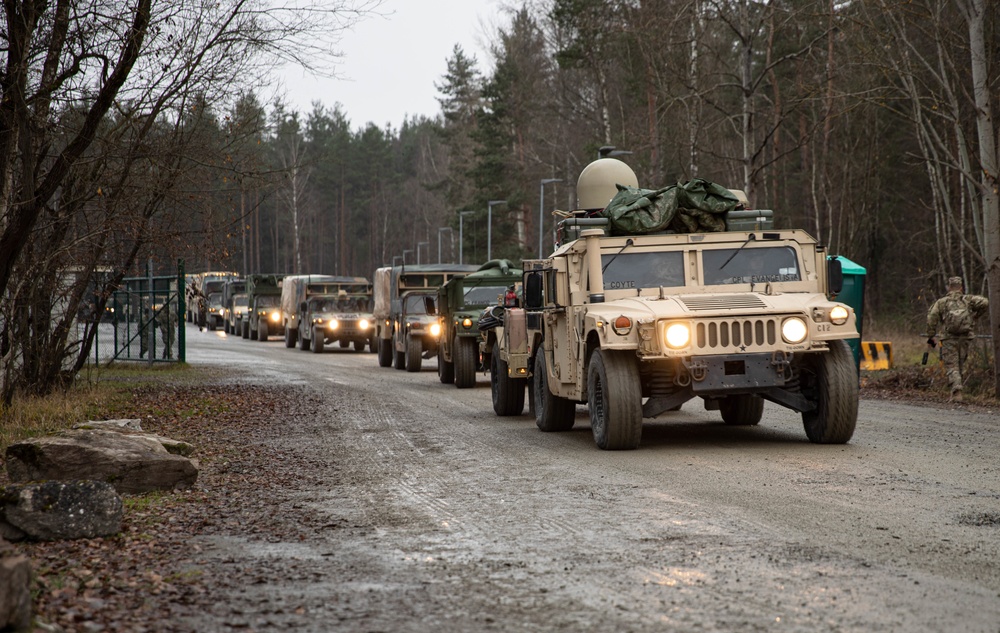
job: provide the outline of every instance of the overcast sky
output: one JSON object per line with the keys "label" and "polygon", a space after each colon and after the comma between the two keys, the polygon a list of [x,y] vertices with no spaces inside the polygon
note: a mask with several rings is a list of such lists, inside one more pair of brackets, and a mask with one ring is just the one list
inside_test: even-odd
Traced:
{"label": "overcast sky", "polygon": [[455,44],[460,44],[467,55],[476,57],[479,70],[485,74],[489,61],[486,53],[487,39],[501,22],[499,0],[385,0],[379,10],[385,16],[371,15],[345,34],[340,47],[344,55],[339,63],[337,80],[304,75],[298,67],[286,67],[283,78],[289,108],[308,114],[315,100],[330,108],[339,102],[355,130],[371,121],[383,128],[387,122],[397,129],[407,115],[435,116],[440,110],[435,83],[440,83]]}

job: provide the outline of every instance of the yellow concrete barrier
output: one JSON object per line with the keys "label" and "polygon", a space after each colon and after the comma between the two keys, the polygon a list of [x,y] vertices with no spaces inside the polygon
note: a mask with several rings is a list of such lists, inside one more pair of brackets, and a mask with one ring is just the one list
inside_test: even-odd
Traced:
{"label": "yellow concrete barrier", "polygon": [[862,341],[861,346],[862,357],[860,364],[860,369],[869,371],[886,370],[893,368],[893,359],[892,346],[891,342]]}

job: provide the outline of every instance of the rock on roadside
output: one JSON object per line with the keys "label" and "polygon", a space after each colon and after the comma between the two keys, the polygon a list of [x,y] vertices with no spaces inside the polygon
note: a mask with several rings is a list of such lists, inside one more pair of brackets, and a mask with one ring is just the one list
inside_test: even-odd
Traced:
{"label": "rock on roadside", "polygon": [[123,513],[122,499],[111,484],[97,481],[71,481],[8,485],[0,495],[0,534],[11,540],[31,539],[36,540],[56,540],[110,536],[120,532]]}
{"label": "rock on roadside", "polygon": [[168,451],[161,439],[153,436],[98,429],[75,429],[11,444],[6,451],[7,470],[12,482],[52,480],[92,480],[108,482],[120,493],[141,493],[157,490],[171,490],[190,487],[196,482],[198,467],[188,458]]}

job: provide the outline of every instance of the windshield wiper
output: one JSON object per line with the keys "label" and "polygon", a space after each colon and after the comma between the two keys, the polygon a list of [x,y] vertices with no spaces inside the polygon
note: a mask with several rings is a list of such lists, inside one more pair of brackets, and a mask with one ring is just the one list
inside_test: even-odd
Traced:
{"label": "windshield wiper", "polygon": [[755,233],[750,233],[746,241],[737,249],[733,253],[719,268],[719,270],[724,269],[747,244],[752,241],[756,240]]}
{"label": "windshield wiper", "polygon": [[602,267],[602,275],[610,265],[620,253],[624,251],[628,247],[634,245],[633,239],[629,238],[621,249],[611,257],[607,263]]}

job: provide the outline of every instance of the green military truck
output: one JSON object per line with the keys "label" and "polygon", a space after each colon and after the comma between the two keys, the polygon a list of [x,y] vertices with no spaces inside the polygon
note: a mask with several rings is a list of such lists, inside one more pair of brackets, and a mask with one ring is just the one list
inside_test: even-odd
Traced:
{"label": "green military truck", "polygon": [[281,327],[281,315],[280,304],[283,275],[267,274],[253,274],[246,277],[247,305],[246,321],[243,325],[243,338],[260,341],[267,341],[271,333],[278,331]]}
{"label": "green military truck", "polygon": [[[827,298],[841,290],[842,270],[817,241],[802,230],[772,230],[769,211],[739,210],[742,195],[702,181],[656,191],[638,191],[633,172],[615,159],[602,159],[584,169],[577,186],[581,210],[560,223],[561,241],[551,257],[524,261],[524,307],[505,310],[503,327],[506,331],[493,351],[504,370],[494,377],[494,408],[506,415],[519,415],[526,383],[536,423],[543,432],[567,431],[574,426],[576,404],[587,404],[595,444],[604,449],[635,449],[640,443],[643,420],[674,410],[693,398],[702,398],[706,410],[718,410],[727,425],[756,425],[762,418],[765,400],[799,412],[808,438],[815,443],[845,443],[853,436],[858,412],[858,378],[848,340],[858,336],[854,311],[847,305]],[[666,197],[677,197],[669,218],[654,219],[649,210]]]}
{"label": "green military truck", "polygon": [[[336,294],[312,296],[300,305],[301,320],[299,326],[300,349],[311,350],[315,353],[322,353],[327,344],[338,343],[342,349],[353,345],[354,351],[361,352],[368,346],[370,352],[375,352],[377,344],[371,309],[371,292],[351,293],[343,290]],[[371,287],[365,282],[366,288]]]}
{"label": "green military truck", "polygon": [[[371,283],[363,277],[320,275],[287,275],[283,280],[281,298],[282,324],[285,346],[292,349],[298,343],[302,350],[309,350],[312,323],[301,314],[301,307],[313,296],[335,297],[342,292],[352,297],[371,297]],[[346,339],[348,345],[354,339]],[[364,340],[369,338],[365,335]]]}
{"label": "green military truck", "polygon": [[437,320],[435,306],[438,289],[453,278],[464,276],[476,270],[478,266],[450,264],[427,264],[380,268],[375,271],[374,284],[374,313],[378,346],[378,362],[381,367],[392,366],[412,372],[421,371],[422,358],[436,355],[441,327]]}
{"label": "green military truck", "polygon": [[442,383],[452,383],[458,388],[468,388],[476,385],[476,372],[481,369],[479,319],[484,309],[498,305],[507,290],[520,285],[522,271],[507,260],[491,260],[478,268],[476,272],[448,281],[438,291],[438,312],[441,331],[438,359],[438,375]]}

